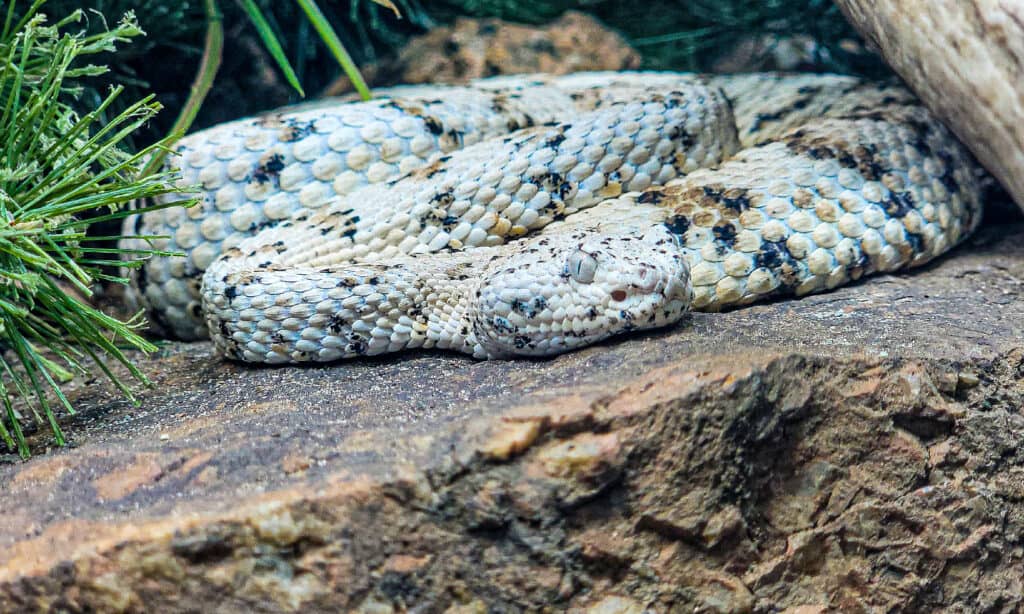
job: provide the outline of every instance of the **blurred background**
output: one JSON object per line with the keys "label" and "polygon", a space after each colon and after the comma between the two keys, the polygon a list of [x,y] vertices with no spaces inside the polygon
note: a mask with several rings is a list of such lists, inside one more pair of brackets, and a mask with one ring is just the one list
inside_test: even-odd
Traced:
{"label": "blurred background", "polygon": [[[707,71],[771,70],[831,71],[877,77],[889,71],[849,26],[831,0],[655,0],[639,3],[632,0],[435,0],[353,1],[320,0],[317,4],[372,87],[402,82],[455,81],[501,73],[635,68]],[[286,0],[221,0],[217,5],[223,16],[224,38],[223,63],[192,130],[303,99],[288,82],[253,23],[247,1],[259,8],[309,98],[348,92],[349,82],[297,2]],[[97,31],[132,10],[146,35],[112,53],[96,57],[94,62],[111,64],[112,72],[88,82],[82,108],[94,109],[109,84],[120,83],[138,90],[122,97],[126,102],[152,90],[167,109],[134,138],[154,140],[165,134],[186,99],[201,56],[207,23],[203,0],[49,0],[42,9],[54,19],[80,8],[87,10],[89,28]]]}

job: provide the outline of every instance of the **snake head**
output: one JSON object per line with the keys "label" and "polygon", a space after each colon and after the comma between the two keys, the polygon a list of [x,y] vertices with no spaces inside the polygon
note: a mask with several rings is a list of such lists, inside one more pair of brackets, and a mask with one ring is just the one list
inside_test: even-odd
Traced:
{"label": "snake head", "polygon": [[478,356],[491,358],[554,355],[597,342],[610,336],[631,331],[661,327],[678,321],[688,309],[692,298],[688,267],[681,247],[675,236],[661,225],[642,229],[619,228],[612,231],[585,229],[524,241],[516,252],[484,276],[478,293],[474,326]]}

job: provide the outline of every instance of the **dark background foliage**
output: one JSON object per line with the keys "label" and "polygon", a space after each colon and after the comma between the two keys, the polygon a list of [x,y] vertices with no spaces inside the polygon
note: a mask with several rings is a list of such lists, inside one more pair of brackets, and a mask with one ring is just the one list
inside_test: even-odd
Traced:
{"label": "dark background foliage", "polygon": [[[318,3],[359,65],[372,62],[400,47],[407,38],[460,16],[497,17],[522,23],[544,23],[571,9],[586,11],[622,33],[643,55],[645,69],[708,70],[722,53],[729,52],[742,37],[758,33],[779,35],[806,34],[818,42],[820,51],[803,69],[877,76],[886,70],[875,55],[840,43],[858,38],[830,0],[653,0],[639,4],[633,0],[426,0],[396,0],[402,19],[370,0],[324,1]],[[139,138],[157,139],[168,129],[185,99],[199,59],[205,28],[202,0],[50,0],[43,10],[56,18],[80,7],[90,11],[89,28],[102,28],[104,18],[116,21],[125,11],[132,10],[148,36],[103,59],[114,69],[86,93],[83,107],[91,108],[109,83],[130,84],[142,91],[153,91],[167,109]],[[237,1],[221,0],[226,40],[223,65],[193,129],[298,100],[298,94],[287,86]],[[312,97],[339,74],[339,68],[295,3],[283,0],[256,0],[278,36],[307,93]]]}

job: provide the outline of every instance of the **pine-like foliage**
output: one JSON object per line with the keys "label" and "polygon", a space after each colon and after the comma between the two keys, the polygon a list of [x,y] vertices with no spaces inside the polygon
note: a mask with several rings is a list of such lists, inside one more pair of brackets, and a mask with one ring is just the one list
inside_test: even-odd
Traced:
{"label": "pine-like foliage", "polygon": [[[146,379],[123,354],[122,346],[150,350],[156,349],[134,331],[137,322],[122,323],[85,302],[97,281],[125,282],[111,275],[124,252],[109,246],[115,237],[87,236],[90,224],[127,216],[126,203],[174,191],[171,177],[162,173],[140,177],[142,162],[164,144],[159,142],[132,154],[121,147],[124,139],[153,117],[160,107],[150,97],[127,105],[113,116],[107,113],[122,93],[119,87],[111,88],[91,111],[82,115],[72,107],[82,93],[80,84],[105,73],[105,68],[86,63],[90,56],[109,51],[141,33],[130,13],[115,26],[90,34],[82,11],[73,11],[66,17],[51,24],[39,10],[44,2],[37,0],[19,15],[14,4],[7,7],[0,39],[0,347],[0,400],[3,406],[0,439],[25,457],[29,451],[16,405],[22,405],[39,423],[49,423],[58,444],[65,440],[54,414],[58,406],[73,414],[73,409],[57,384],[72,375],[96,369],[106,374],[130,399],[131,393],[109,368],[107,361],[121,362],[140,382]],[[146,252],[132,255],[139,258],[157,254]]]}

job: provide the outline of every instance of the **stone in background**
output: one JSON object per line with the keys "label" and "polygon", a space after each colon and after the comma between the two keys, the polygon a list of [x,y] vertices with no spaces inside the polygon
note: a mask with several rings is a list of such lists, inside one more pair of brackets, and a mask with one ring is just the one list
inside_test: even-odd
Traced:
{"label": "stone in background", "polygon": [[[464,83],[472,79],[497,75],[541,72],[559,74],[584,71],[637,69],[640,65],[640,55],[628,45],[621,36],[592,17],[577,11],[568,11],[558,19],[545,26],[522,25],[495,19],[457,18],[452,26],[439,26],[422,35],[413,38],[397,53],[397,58],[364,68],[363,75],[373,87],[405,83]],[[342,77],[323,92],[329,96],[344,94],[352,90],[348,78]]]}

